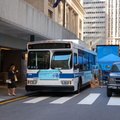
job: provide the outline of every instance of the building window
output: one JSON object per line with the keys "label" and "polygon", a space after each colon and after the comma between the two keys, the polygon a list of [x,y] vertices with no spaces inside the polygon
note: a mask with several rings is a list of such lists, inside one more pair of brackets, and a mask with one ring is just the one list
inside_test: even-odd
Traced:
{"label": "building window", "polygon": [[53,12],[50,10],[48,10],[48,17],[53,18]]}

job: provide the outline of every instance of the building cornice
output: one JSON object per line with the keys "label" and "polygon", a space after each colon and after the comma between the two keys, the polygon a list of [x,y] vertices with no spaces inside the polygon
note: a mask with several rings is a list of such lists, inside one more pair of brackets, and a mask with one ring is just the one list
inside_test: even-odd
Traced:
{"label": "building cornice", "polygon": [[70,6],[71,4],[71,7],[79,12],[80,12],[84,15],[86,13],[83,7],[78,0],[73,0],[69,1],[71,0],[66,0],[66,1]]}

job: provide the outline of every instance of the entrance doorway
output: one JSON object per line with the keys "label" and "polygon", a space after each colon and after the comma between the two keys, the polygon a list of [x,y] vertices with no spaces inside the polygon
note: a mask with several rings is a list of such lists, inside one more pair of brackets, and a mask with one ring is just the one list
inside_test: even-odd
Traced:
{"label": "entrance doorway", "polygon": [[18,70],[19,71],[17,75],[19,81],[21,81],[21,68],[22,64],[21,66],[22,62],[22,50],[13,50],[9,49],[5,50],[6,49],[1,49],[0,54],[0,81],[3,83],[5,83],[5,81],[7,78],[7,73],[11,64],[14,64],[16,66],[16,70]]}

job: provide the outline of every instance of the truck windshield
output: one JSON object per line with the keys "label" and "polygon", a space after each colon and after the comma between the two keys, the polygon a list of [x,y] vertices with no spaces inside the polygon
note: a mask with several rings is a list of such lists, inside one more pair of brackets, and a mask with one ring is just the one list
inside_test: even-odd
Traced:
{"label": "truck windshield", "polygon": [[50,65],[50,52],[48,51],[32,51],[28,53],[28,69],[49,69]]}
{"label": "truck windshield", "polygon": [[62,51],[57,51],[56,53],[55,51],[52,57],[51,66],[52,69],[71,69],[72,67],[72,52],[70,51],[64,51],[60,52]]}
{"label": "truck windshield", "polygon": [[120,72],[120,64],[116,64],[112,66],[111,71],[112,72]]}

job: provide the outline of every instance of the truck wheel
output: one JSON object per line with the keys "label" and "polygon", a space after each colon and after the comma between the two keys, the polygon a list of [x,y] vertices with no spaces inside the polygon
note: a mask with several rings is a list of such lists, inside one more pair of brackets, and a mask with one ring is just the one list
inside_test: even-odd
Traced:
{"label": "truck wheel", "polygon": [[110,97],[112,96],[112,89],[111,89],[107,87],[107,96]]}

